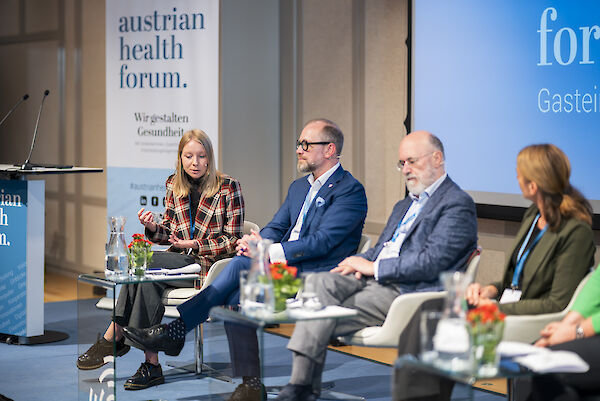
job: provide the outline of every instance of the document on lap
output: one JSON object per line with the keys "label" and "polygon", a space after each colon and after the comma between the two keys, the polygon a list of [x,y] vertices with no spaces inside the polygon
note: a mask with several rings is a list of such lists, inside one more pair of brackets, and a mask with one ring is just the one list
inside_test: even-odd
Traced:
{"label": "document on lap", "polygon": [[168,275],[191,274],[198,273],[201,271],[201,267],[198,263],[194,263],[186,266],[174,269],[156,268],[146,270],[146,274],[158,274]]}

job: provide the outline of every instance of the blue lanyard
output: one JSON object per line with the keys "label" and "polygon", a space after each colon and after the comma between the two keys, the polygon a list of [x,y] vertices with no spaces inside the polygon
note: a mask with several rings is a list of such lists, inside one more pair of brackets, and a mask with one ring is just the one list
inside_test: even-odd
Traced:
{"label": "blue lanyard", "polygon": [[512,289],[516,289],[518,286],[519,280],[526,260],[530,252],[545,233],[547,229],[547,224],[537,235],[532,242],[530,247],[525,251],[527,244],[540,217],[538,213],[525,239],[524,240],[517,256],[517,263],[511,284]]}
{"label": "blue lanyard", "polygon": [[190,224],[190,230],[191,238],[193,239],[195,235],[196,230],[195,227],[195,219],[192,215],[192,211],[191,208],[192,204],[191,193],[189,196],[189,202],[190,208],[189,206]]}
{"label": "blue lanyard", "polygon": [[423,205],[419,205],[417,200],[417,207],[411,215],[407,217],[406,216],[399,222],[397,227],[391,239],[392,242],[396,240],[401,233],[405,234],[408,230],[408,224],[417,217]]}
{"label": "blue lanyard", "polygon": [[400,234],[401,233],[406,233],[405,226],[410,222],[416,218],[417,213],[416,212],[407,218],[402,220],[398,225],[392,237],[391,242],[395,241]]}

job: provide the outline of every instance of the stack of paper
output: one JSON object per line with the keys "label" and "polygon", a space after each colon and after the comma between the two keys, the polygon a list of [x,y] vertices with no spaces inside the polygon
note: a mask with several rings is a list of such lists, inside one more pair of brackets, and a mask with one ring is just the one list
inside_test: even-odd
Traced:
{"label": "stack of paper", "polygon": [[544,373],[556,372],[567,373],[582,373],[589,370],[589,365],[580,357],[576,353],[568,351],[554,351],[546,348],[538,347],[525,343],[511,342],[503,342],[498,345],[498,351],[502,357],[513,358],[513,360],[521,365],[526,367],[535,372]]}

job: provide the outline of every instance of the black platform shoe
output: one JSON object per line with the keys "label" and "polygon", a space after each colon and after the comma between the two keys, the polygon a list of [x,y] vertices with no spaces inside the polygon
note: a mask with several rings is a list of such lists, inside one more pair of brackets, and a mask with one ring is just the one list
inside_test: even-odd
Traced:
{"label": "black platform shoe", "polygon": [[154,365],[148,362],[143,362],[135,374],[124,383],[124,388],[127,390],[140,390],[164,383],[164,378],[160,364]]}
{"label": "black platform shoe", "polygon": [[[107,341],[101,336],[99,336],[98,340],[83,354],[78,357],[76,364],[77,367],[82,370],[89,370],[96,369],[106,364],[105,357],[113,355],[113,345],[112,341]],[[121,356],[125,355],[130,350],[130,346],[124,344],[124,338],[116,342],[116,355]]]}

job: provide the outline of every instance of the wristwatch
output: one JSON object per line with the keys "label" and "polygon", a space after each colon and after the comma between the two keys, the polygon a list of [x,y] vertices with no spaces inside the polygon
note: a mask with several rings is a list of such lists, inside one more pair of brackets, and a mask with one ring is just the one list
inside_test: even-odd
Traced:
{"label": "wristwatch", "polygon": [[581,339],[585,337],[583,328],[578,324],[575,329],[575,339]]}

